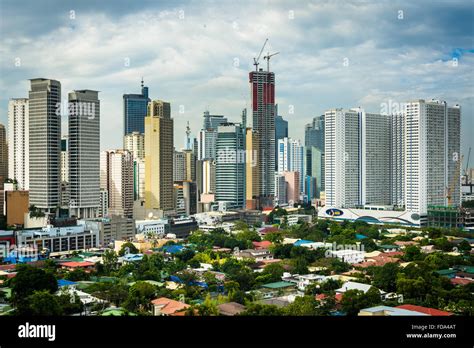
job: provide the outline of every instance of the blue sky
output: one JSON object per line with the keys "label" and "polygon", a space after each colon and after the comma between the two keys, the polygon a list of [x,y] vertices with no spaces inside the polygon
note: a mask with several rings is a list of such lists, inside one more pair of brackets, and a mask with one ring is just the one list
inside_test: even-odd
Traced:
{"label": "blue sky", "polygon": [[189,119],[193,134],[201,128],[203,111],[208,108],[213,113],[226,115],[230,120],[239,121],[241,109],[249,105],[248,71],[253,68],[252,59],[259,51],[266,37],[270,40],[264,52],[281,52],[271,60],[271,68],[276,74],[276,97],[280,112],[289,122],[291,137],[304,139],[304,124],[331,107],[364,107],[367,111],[380,112],[382,103],[400,103],[417,98],[438,99],[462,106],[462,138],[463,154],[474,144],[474,47],[474,6],[472,1],[225,1],[191,1],[57,0],[42,1],[0,0],[0,123],[7,123],[7,99],[14,97],[27,97],[29,78],[40,77],[58,79],[62,84],[64,100],[72,89],[92,89],[101,91],[101,144],[103,149],[122,146],[122,93],[139,93],[141,76],[149,87],[151,97],[171,102],[175,128],[175,145],[182,148],[186,123]]}

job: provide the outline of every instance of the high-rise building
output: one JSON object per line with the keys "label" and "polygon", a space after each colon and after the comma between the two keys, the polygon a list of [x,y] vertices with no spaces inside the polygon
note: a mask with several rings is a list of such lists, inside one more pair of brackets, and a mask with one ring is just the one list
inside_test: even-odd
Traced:
{"label": "high-rise building", "polygon": [[403,207],[404,190],[403,186],[404,176],[405,147],[404,130],[404,116],[400,114],[389,115],[369,113],[360,108],[355,108],[350,110],[336,109],[328,110],[325,114],[325,183],[326,205],[341,208],[347,207],[352,208],[370,206],[394,206],[399,208]]}
{"label": "high-rise building", "polygon": [[[305,168],[306,170],[306,176],[314,178],[316,181],[316,186],[312,189],[314,194],[316,195],[315,198],[320,198],[320,194],[323,189],[324,177],[324,155],[321,150],[314,146],[305,146],[306,156]],[[304,192],[307,192],[306,188]]]}
{"label": "high-rise building", "polygon": [[404,198],[405,200],[405,117],[404,113],[399,113],[391,115],[391,132],[390,136],[391,144],[391,161],[390,168],[391,172],[390,177],[391,199],[392,204],[398,208],[403,208],[405,205]]}
{"label": "high-rise building", "polygon": [[125,149],[131,152],[134,159],[144,159],[145,157],[145,137],[143,133],[140,133],[135,131],[124,136],[124,149]]}
{"label": "high-rise building", "polygon": [[11,179],[16,180],[18,189],[23,190],[29,190],[29,123],[28,98],[17,98],[9,100],[8,111],[8,163],[8,177]]}
{"label": "high-rise building", "polygon": [[333,109],[325,112],[325,184],[326,206],[337,207],[354,207],[360,205],[360,191],[361,187],[360,178],[360,140],[359,136],[360,130],[360,123],[359,112],[353,110]]}
{"label": "high-rise building", "polygon": [[69,177],[70,215],[82,218],[94,218],[97,216],[100,198],[100,102],[98,98],[98,91],[88,90],[76,90],[68,94],[69,104],[69,120],[68,124],[69,134],[68,144],[69,160]]}
{"label": "high-rise building", "polygon": [[[295,140],[290,138],[283,138],[278,141],[278,161],[277,172],[281,173],[285,171],[295,171],[299,172],[299,178],[304,178],[305,174],[305,170],[304,166],[306,158],[305,149],[299,140]],[[304,180],[300,180],[300,192],[303,193],[304,191]]]}
{"label": "high-rise building", "polygon": [[287,203],[287,184],[285,178],[286,177],[281,174],[277,173],[275,175],[275,192],[276,190],[275,196],[276,204],[279,205],[283,205]]}
{"label": "high-rise building", "polygon": [[311,123],[305,125],[305,146],[313,146],[317,148],[324,153],[324,141],[325,137],[324,133],[325,131],[324,119],[324,115],[314,117]]}
{"label": "high-rise building", "polygon": [[169,103],[157,100],[149,102],[148,109],[148,113],[145,119],[145,209],[154,210],[161,210],[165,214],[172,212],[174,209],[173,186],[173,121],[171,118],[171,109]]}
{"label": "high-rise building", "polygon": [[61,202],[60,204],[62,209],[69,209],[70,198],[69,175],[69,140],[68,136],[63,136],[61,139],[61,187],[60,192]]}
{"label": "high-rise building", "polygon": [[186,157],[184,152],[182,151],[178,151],[174,150],[173,161],[173,181],[182,181],[186,179]]}
{"label": "high-rise building", "polygon": [[7,136],[4,124],[0,124],[0,215],[3,215],[4,209],[4,182],[7,177],[8,173],[8,157],[7,140]]}
{"label": "high-rise building", "polygon": [[193,150],[189,149],[188,149],[183,150],[185,161],[185,176],[184,180],[189,181],[196,181],[196,167],[195,158]]}
{"label": "high-rise building", "polygon": [[222,115],[211,115],[209,111],[204,111],[203,119],[203,130],[213,130],[217,131],[217,127],[222,124],[227,123],[227,118]]}
{"label": "high-rise building", "polygon": [[245,166],[246,176],[246,209],[254,210],[259,208],[258,202],[258,198],[260,191],[259,182],[260,184],[260,178],[259,161],[258,157],[259,153],[259,144],[258,133],[250,128],[246,128],[245,144],[246,156],[245,160],[246,162]]}
{"label": "high-rise building", "polygon": [[216,168],[216,189],[215,196],[216,200],[221,206],[225,205],[226,209],[239,209],[245,207],[245,155],[244,134],[239,124],[228,123],[223,125],[218,126],[218,132],[216,148],[217,149]]}
{"label": "high-rise building", "polygon": [[144,133],[144,120],[147,114],[147,106],[150,101],[148,94],[148,87],[145,87],[142,79],[141,84],[141,94],[124,94],[123,97],[124,128],[124,136],[130,133],[137,132]]}
{"label": "high-rise building", "polygon": [[144,200],[145,174],[145,137],[143,133],[136,132],[132,132],[124,136],[124,148],[132,153],[134,161],[134,200]]}
{"label": "high-rise building", "polygon": [[275,163],[276,165],[275,170],[277,170],[278,162],[278,142],[279,140],[284,138],[288,138],[288,121],[284,120],[282,116],[279,116],[277,111],[278,109],[276,104],[275,131]]}
{"label": "high-rise building", "polygon": [[300,173],[295,171],[284,171],[280,174],[285,178],[286,186],[286,194],[287,202],[291,205],[294,203],[298,202],[300,198]]}
{"label": "high-rise building", "polygon": [[[314,159],[312,164],[311,173],[310,173],[307,165],[307,175],[315,177],[317,181],[317,186],[316,193],[318,198],[320,198],[320,192],[325,190],[324,175],[324,135],[325,131],[324,120],[324,115],[313,117],[313,121],[305,126],[305,146],[310,150],[306,150],[312,152],[312,157]],[[310,149],[313,147],[316,148],[321,158],[317,159],[313,157],[315,156],[314,150]],[[314,165],[316,162],[318,165],[316,168]]]}
{"label": "high-rise building", "polygon": [[449,205],[459,206],[461,202],[460,185],[460,124],[461,110],[458,105],[451,107],[444,102],[434,100],[426,102],[425,100],[410,101],[405,106],[405,154],[406,158],[405,167],[405,198],[406,210],[418,215],[423,223],[430,205],[445,206]]}
{"label": "high-rise building", "polygon": [[257,70],[249,73],[249,81],[251,89],[252,111],[252,128],[257,131],[259,135],[260,165],[260,202],[261,206],[273,206],[273,201],[275,192],[274,183],[275,159],[275,78],[274,72],[266,71],[262,69]]}
{"label": "high-rise building", "polygon": [[[102,151],[100,158],[100,176],[101,192],[97,200],[99,204],[99,209],[103,215],[107,214],[105,207],[100,207],[103,204],[108,200],[108,215],[117,215],[127,217],[133,217],[133,204],[134,200],[133,193],[133,156],[128,150],[116,150]],[[105,191],[108,193],[101,193]]]}
{"label": "high-rise building", "polygon": [[41,78],[30,79],[31,87],[29,94],[29,160],[30,164],[29,168],[30,178],[30,204],[44,211],[51,212],[55,212],[56,208],[60,205],[60,153],[61,131],[61,85],[59,81]]}

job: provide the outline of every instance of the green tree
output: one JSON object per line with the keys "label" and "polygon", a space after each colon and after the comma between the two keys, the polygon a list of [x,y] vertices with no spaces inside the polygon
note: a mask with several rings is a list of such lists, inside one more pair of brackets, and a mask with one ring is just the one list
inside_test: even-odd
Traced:
{"label": "green tree", "polygon": [[36,291],[27,298],[28,307],[28,311],[21,314],[27,315],[38,316],[58,316],[63,314],[63,311],[59,303],[58,296],[52,294],[46,290],[39,290],[41,291]]}
{"label": "green tree", "polygon": [[46,291],[50,293],[55,293],[58,288],[57,281],[54,275],[43,270],[29,265],[17,265],[17,275],[11,280],[12,294],[11,302],[15,305],[20,313],[28,306],[27,298],[36,291]]}
{"label": "green tree", "polygon": [[286,314],[292,316],[311,316],[320,315],[319,306],[319,302],[312,296],[297,296],[294,302],[289,304],[285,309]]}
{"label": "green tree", "polygon": [[138,254],[139,252],[139,251],[135,246],[134,244],[130,242],[127,242],[123,244],[118,254],[120,255],[118,256],[123,256],[127,253],[132,254]]}
{"label": "green tree", "polygon": [[218,307],[216,301],[212,300],[209,293],[208,293],[203,303],[197,307],[198,312],[200,316],[215,316],[219,315],[219,312]]}
{"label": "green tree", "polygon": [[406,261],[411,261],[420,260],[423,256],[421,255],[421,251],[419,247],[412,245],[410,245],[406,247],[404,251],[404,255],[402,257],[403,260]]}
{"label": "green tree", "polygon": [[113,271],[117,269],[118,263],[118,257],[114,250],[106,250],[102,256],[103,264],[103,268],[104,272],[108,275],[109,274]]}
{"label": "green tree", "polygon": [[130,287],[128,297],[124,305],[128,310],[133,311],[137,310],[141,312],[145,312],[151,309],[151,301],[155,298],[156,290],[155,286],[143,281],[139,281]]}
{"label": "green tree", "polygon": [[365,294],[363,291],[357,290],[349,290],[344,293],[340,302],[342,310],[348,315],[351,316],[357,315],[361,309],[371,307],[382,303],[379,290],[375,287],[371,287]]}
{"label": "green tree", "polygon": [[381,267],[375,267],[373,271],[373,275],[372,284],[376,287],[381,289],[387,292],[392,292],[396,291],[396,283],[399,270],[399,265],[396,263],[388,263]]}

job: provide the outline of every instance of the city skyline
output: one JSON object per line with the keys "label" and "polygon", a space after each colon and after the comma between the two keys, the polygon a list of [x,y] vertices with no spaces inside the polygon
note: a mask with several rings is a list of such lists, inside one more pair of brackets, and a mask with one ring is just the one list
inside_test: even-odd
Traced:
{"label": "city skyline", "polygon": [[[252,61],[268,36],[269,40],[264,52],[281,51],[271,62],[271,69],[276,75],[276,101],[279,112],[289,123],[289,136],[304,142],[304,125],[328,109],[336,107],[350,108],[360,106],[369,112],[379,113],[383,104],[404,103],[415,98],[446,100],[450,104],[462,104],[462,154],[474,144],[468,133],[474,126],[473,114],[472,75],[474,60],[469,30],[469,15],[472,11],[467,2],[419,4],[415,5],[404,2],[387,5],[351,3],[337,4],[315,2],[306,4],[277,3],[267,10],[255,11],[265,3],[209,4],[203,9],[196,2],[171,3],[136,7],[127,3],[127,7],[105,2],[91,12],[91,2],[50,3],[39,8],[32,1],[19,18],[12,15],[18,12],[17,4],[1,3],[3,43],[0,111],[0,123],[7,124],[7,106],[9,98],[27,98],[28,79],[39,77],[56,79],[61,82],[63,102],[68,92],[79,89],[91,89],[101,91],[101,150],[122,147],[123,121],[123,94],[138,94],[142,76],[152,98],[171,102],[171,117],[176,120],[174,146],[181,148],[187,120],[192,132],[195,137],[201,128],[202,114],[207,108],[212,114],[224,115],[232,122],[239,122],[242,109],[250,106],[250,93],[246,75],[253,70]],[[49,19],[29,27],[19,27],[33,13]],[[315,44],[305,44],[305,31],[318,36]],[[376,21],[381,26],[362,27],[365,20]],[[67,118],[64,114],[61,121],[64,135],[67,128]],[[117,42],[121,35],[140,39]],[[437,36],[430,32],[437,21]],[[181,40],[172,40],[175,34]],[[87,41],[83,37],[95,37]]]}

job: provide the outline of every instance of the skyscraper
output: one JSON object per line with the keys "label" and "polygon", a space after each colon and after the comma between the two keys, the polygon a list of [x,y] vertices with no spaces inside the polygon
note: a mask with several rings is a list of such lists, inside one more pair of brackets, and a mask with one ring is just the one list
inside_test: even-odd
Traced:
{"label": "skyscraper", "polygon": [[178,151],[174,150],[173,161],[173,181],[181,181],[185,180],[186,176],[186,162],[185,153],[182,151]]}
{"label": "skyscraper", "polygon": [[325,114],[325,171],[326,193],[326,206],[353,208],[361,206],[400,206],[400,198],[403,194],[399,187],[403,177],[399,172],[403,172],[403,117],[399,115],[377,114],[367,112],[360,108],[354,108],[349,110],[337,109],[328,110]]}
{"label": "skyscraper", "polygon": [[144,134],[137,132],[133,132],[128,134],[124,138],[124,148],[132,153],[132,155],[134,162],[134,200],[144,200],[145,180],[145,138]]}
{"label": "skyscraper", "polygon": [[70,215],[82,218],[93,218],[97,216],[100,199],[100,184],[99,180],[100,172],[100,102],[98,98],[98,92],[91,90],[76,90],[68,94],[69,104],[69,120],[68,124],[69,134],[69,177]]}
{"label": "skyscraper", "polygon": [[203,118],[204,118],[203,123],[203,130],[213,130],[217,131],[217,127],[222,124],[227,123],[227,118],[222,115],[211,115],[209,111],[204,111]]}
{"label": "skyscraper", "polygon": [[158,100],[154,100],[149,103],[148,108],[148,113],[145,119],[145,208],[151,210],[161,210],[165,214],[171,213],[174,209],[173,186],[173,121],[171,118],[171,109],[169,103]]}
{"label": "skyscraper", "polygon": [[223,125],[218,126],[218,132],[216,148],[217,149],[216,168],[216,188],[215,197],[217,202],[222,205],[225,205],[226,209],[239,209],[245,206],[245,149],[243,132],[239,124],[228,123]]}
{"label": "skyscraper", "polygon": [[31,87],[29,94],[29,130],[30,164],[29,172],[30,174],[30,191],[29,195],[30,203],[38,208],[48,212],[54,212],[60,203],[60,152],[61,130],[61,114],[60,110],[61,96],[61,85],[59,81],[42,78],[30,79]]}
{"label": "skyscraper", "polygon": [[29,123],[28,98],[18,98],[9,100],[8,109],[8,150],[9,154],[8,159],[9,163],[8,170],[8,177],[11,179],[17,180],[19,190],[29,190]]}
{"label": "skyscraper", "polygon": [[246,128],[245,145],[246,155],[245,159],[246,173],[245,177],[246,181],[246,209],[258,209],[258,198],[260,190],[260,172],[259,167],[260,165],[258,157],[259,153],[259,142],[258,133],[250,128]]}
{"label": "skyscraper", "polygon": [[70,196],[69,179],[69,137],[64,135],[61,139],[61,181],[60,195],[61,205],[60,203],[62,209],[69,209]]}
{"label": "skyscraper", "polygon": [[8,173],[8,159],[7,138],[6,131],[4,125],[0,123],[0,215],[3,215],[4,209],[3,204],[4,206],[4,182],[7,177]]}
{"label": "skyscraper", "polygon": [[295,171],[299,173],[300,192],[304,192],[304,180],[300,178],[304,178],[305,172],[304,166],[305,162],[305,149],[299,140],[295,140],[290,138],[283,138],[278,141],[278,161],[277,172],[281,174],[285,171]]}
{"label": "skyscraper", "polygon": [[262,69],[257,70],[249,73],[249,81],[251,89],[252,111],[252,128],[259,133],[260,169],[260,201],[262,206],[273,206],[273,200],[275,192],[274,184],[275,158],[275,78],[274,72],[266,71]]}
{"label": "skyscraper", "polygon": [[[305,125],[305,146],[307,147],[307,151],[312,152],[311,157],[307,157],[307,159],[312,158],[314,159],[311,164],[308,164],[307,169],[306,175],[308,175],[316,178],[316,186],[317,184],[316,194],[319,199],[320,195],[320,192],[325,190],[324,175],[324,134],[325,130],[324,121],[324,115],[314,117],[311,123]],[[320,158],[318,159],[314,158],[316,150],[319,154]],[[316,162],[318,166],[315,167]],[[315,150],[312,149],[314,146]]]}
{"label": "skyscraper", "polygon": [[134,132],[144,133],[144,120],[147,114],[147,105],[150,100],[148,96],[148,87],[145,87],[142,78],[141,85],[141,94],[124,94],[123,97],[124,128],[124,135]]}
{"label": "skyscraper", "polygon": [[425,219],[429,205],[439,205],[444,206],[448,205],[459,206],[461,201],[460,188],[460,124],[461,110],[458,105],[451,107],[445,102],[434,100],[426,102],[425,100],[410,101],[405,106],[405,113],[406,117],[405,126],[405,147],[406,151],[405,178],[405,194],[406,210],[417,214],[422,222]]}
{"label": "skyscraper", "polygon": [[[288,136],[288,121],[284,120],[282,116],[277,115],[277,111],[276,112],[275,123],[275,163],[276,165],[275,170],[277,170],[278,160],[278,140],[289,137]],[[276,110],[279,110],[278,109],[276,104]]]}
{"label": "skyscraper", "polygon": [[107,214],[106,209],[101,205],[108,200],[108,213],[111,215],[117,215],[127,217],[133,217],[133,156],[128,150],[111,150],[101,152],[100,159],[100,184],[102,191],[97,200],[99,204],[102,214]]}

